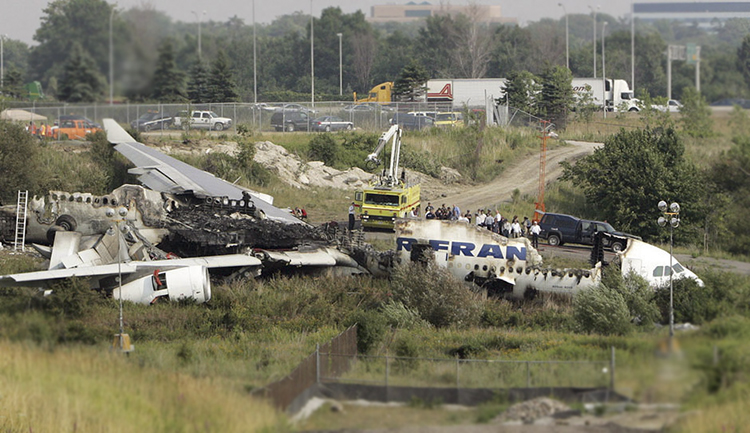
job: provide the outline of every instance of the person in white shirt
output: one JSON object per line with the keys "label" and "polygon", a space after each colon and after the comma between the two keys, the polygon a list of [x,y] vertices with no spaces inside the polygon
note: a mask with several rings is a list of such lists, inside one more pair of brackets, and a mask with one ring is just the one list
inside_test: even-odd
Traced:
{"label": "person in white shirt", "polygon": [[514,218],[514,219],[511,225],[511,237],[514,238],[518,238],[521,236],[522,230],[521,225],[517,218]]}
{"label": "person in white shirt", "polygon": [[538,248],[538,237],[541,232],[541,228],[537,222],[536,220],[533,220],[531,225],[530,232],[532,236],[532,245],[534,248]]}
{"label": "person in white shirt", "polygon": [[485,217],[484,211],[480,209],[477,214],[475,218],[475,222],[477,226],[483,226],[485,221],[486,215]]}

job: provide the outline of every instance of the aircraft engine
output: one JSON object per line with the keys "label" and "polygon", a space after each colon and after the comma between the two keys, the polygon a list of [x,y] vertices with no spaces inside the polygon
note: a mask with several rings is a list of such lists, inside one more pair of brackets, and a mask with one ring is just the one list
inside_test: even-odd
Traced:
{"label": "aircraft engine", "polygon": [[[153,274],[133,280],[122,286],[122,299],[136,303],[149,304],[161,300],[177,301],[181,299],[193,299],[198,303],[203,303],[209,301],[211,297],[210,281],[207,266],[190,266],[163,271],[155,270]],[[113,292],[113,298],[118,299],[120,295],[118,287]]]}

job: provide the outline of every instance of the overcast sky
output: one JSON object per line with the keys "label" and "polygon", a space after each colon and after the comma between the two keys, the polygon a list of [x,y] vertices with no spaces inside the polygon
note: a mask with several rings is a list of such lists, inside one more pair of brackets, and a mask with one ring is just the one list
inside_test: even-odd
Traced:
{"label": "overcast sky", "polygon": [[[617,17],[625,16],[629,13],[631,1],[624,0],[475,0],[480,4],[501,4],[503,16],[516,17],[522,25],[528,21],[536,21],[544,17],[558,18],[563,16],[563,9],[557,4],[562,2],[569,13],[589,13],[589,5],[602,5],[610,15]],[[190,11],[206,11],[205,20],[224,21],[235,15],[245,20],[246,23],[252,23],[252,0],[118,0],[118,7],[125,9],[144,4],[149,4],[171,16],[174,20],[185,21],[195,21],[195,16]],[[33,34],[39,26],[43,10],[48,5],[48,0],[0,0],[0,35],[33,44]],[[258,23],[270,23],[275,17],[297,11],[310,12],[310,0],[257,0],[255,9],[256,16]],[[370,16],[370,6],[378,4],[405,4],[409,0],[312,0],[314,16],[319,17],[322,9],[333,6],[338,6],[347,14],[361,9],[366,16]],[[463,5],[468,4],[467,0],[442,1],[446,4]],[[660,0],[638,0],[639,3],[657,2]],[[433,4],[440,4],[441,0],[429,0]],[[415,0],[419,3],[424,0]]]}

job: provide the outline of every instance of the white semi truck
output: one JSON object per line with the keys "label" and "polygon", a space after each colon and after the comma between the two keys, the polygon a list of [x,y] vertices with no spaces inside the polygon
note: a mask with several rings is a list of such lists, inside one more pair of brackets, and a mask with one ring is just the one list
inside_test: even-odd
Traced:
{"label": "white semi truck", "polygon": [[579,101],[587,91],[588,92],[592,103],[599,107],[603,107],[606,103],[607,111],[628,111],[635,112],[640,111],[639,105],[640,101],[634,97],[634,92],[629,88],[628,84],[625,80],[619,79],[585,78],[572,78],[573,93]]}

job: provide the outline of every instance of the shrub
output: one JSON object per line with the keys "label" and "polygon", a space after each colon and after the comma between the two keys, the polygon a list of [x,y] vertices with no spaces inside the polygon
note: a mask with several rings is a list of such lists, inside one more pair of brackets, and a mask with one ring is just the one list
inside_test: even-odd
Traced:
{"label": "shrub", "polygon": [[358,353],[363,354],[370,353],[373,348],[382,340],[388,328],[386,318],[374,310],[366,311],[359,310],[350,318],[348,326],[355,323],[357,324],[357,345]]}
{"label": "shrub", "polygon": [[334,166],[337,160],[339,151],[339,146],[331,134],[317,134],[310,140],[309,147],[309,151],[308,155],[311,159],[323,161],[327,165]]}
{"label": "shrub", "polygon": [[587,333],[596,333],[604,335],[627,335],[632,329],[631,319],[626,301],[618,291],[601,284],[599,286],[577,293],[574,300],[574,318],[579,331]]}
{"label": "shrub", "polygon": [[[721,310],[719,293],[711,287],[699,287],[695,280],[688,278],[681,278],[673,280],[673,295],[674,319],[676,323],[688,322],[695,324],[700,324],[712,320],[719,315]],[[665,323],[669,321],[670,288],[668,283],[657,289],[655,294],[656,302],[660,310]]]}
{"label": "shrub", "polygon": [[478,295],[458,281],[445,269],[431,261],[425,264],[410,262],[396,268],[392,276],[392,291],[394,300],[402,302],[406,307],[416,310],[422,318],[437,327],[445,327],[449,326],[466,327],[478,324],[482,311],[481,301]]}
{"label": "shrub", "polygon": [[407,308],[402,302],[391,300],[381,307],[382,314],[388,325],[394,328],[399,328],[412,329],[424,326],[430,326],[422,320],[418,312],[412,309]]}
{"label": "shrub", "polygon": [[624,278],[619,269],[611,268],[606,268],[603,275],[602,284],[620,293],[625,301],[631,318],[631,321],[637,325],[648,327],[654,324],[660,317],[660,313],[658,308],[654,301],[654,293],[647,281],[631,270]]}

